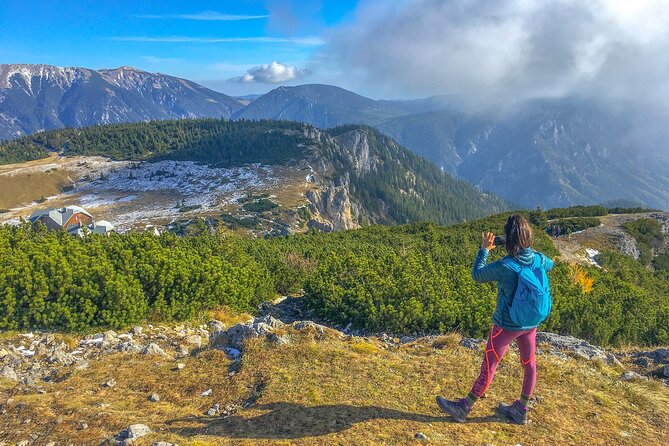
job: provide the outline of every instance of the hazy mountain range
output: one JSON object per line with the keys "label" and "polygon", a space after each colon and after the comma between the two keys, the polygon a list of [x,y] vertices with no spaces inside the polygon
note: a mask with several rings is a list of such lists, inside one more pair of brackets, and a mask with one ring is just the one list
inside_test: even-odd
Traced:
{"label": "hazy mountain range", "polygon": [[186,80],[124,67],[112,70],[92,70],[81,68],[61,68],[43,65],[0,65],[0,140],[50,128],[189,117],[228,117],[232,119],[277,119],[302,121],[324,129],[344,124],[366,124],[377,128],[411,150],[435,163],[445,171],[522,206],[531,207],[538,205],[548,207],[595,203],[616,199],[629,199],[660,208],[669,208],[669,157],[662,123],[667,122],[667,116],[659,112],[625,104],[601,104],[575,98],[533,101],[502,111],[471,112],[455,96],[402,101],[380,101],[367,98],[338,87],[323,85],[280,87],[260,97],[233,98]]}

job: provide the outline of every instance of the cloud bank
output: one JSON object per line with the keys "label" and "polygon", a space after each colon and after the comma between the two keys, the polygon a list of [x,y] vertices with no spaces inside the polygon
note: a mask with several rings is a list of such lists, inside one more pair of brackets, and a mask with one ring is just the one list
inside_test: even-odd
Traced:
{"label": "cloud bank", "polygon": [[277,84],[300,79],[309,73],[304,70],[299,70],[296,66],[274,61],[275,62],[254,67],[250,69],[242,76],[231,79],[229,80],[243,83],[254,83]]}
{"label": "cloud bank", "polygon": [[365,87],[377,88],[377,94],[389,96],[408,96],[458,93],[486,98],[493,101],[520,100],[537,97],[557,97],[576,95],[621,99],[637,99],[657,102],[669,100],[669,3],[665,0],[462,0],[398,0],[394,1],[368,0],[360,5],[352,21],[332,31],[322,57],[325,65],[337,65],[342,72],[361,79]]}

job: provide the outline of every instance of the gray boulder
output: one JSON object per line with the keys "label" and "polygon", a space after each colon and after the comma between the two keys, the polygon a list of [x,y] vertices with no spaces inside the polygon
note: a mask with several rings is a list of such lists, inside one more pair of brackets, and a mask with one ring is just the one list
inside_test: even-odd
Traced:
{"label": "gray boulder", "polygon": [[224,323],[220,321],[216,320],[210,320],[208,324],[211,332],[222,332],[226,330],[226,327]]}
{"label": "gray boulder", "polygon": [[286,345],[291,343],[291,338],[287,335],[280,335],[276,333],[270,333],[267,337],[268,341],[275,345],[279,346]]}
{"label": "gray boulder", "polygon": [[297,321],[292,324],[294,329],[301,331],[309,331],[314,332],[318,334],[324,334],[328,328],[324,326],[311,321]]}
{"label": "gray boulder", "polygon": [[284,328],[285,324],[279,320],[268,314],[267,315],[254,319],[253,325],[265,324],[272,329]]}
{"label": "gray boulder", "polygon": [[202,340],[201,336],[197,335],[191,335],[186,338],[186,342],[189,344],[194,345],[198,348],[200,348],[202,344]]}
{"label": "gray boulder", "polygon": [[164,350],[158,345],[154,343],[151,343],[146,346],[142,352],[143,354],[152,355],[159,355],[166,356],[166,354]]}
{"label": "gray boulder", "polygon": [[116,444],[119,445],[128,445],[134,442],[138,439],[147,435],[151,433],[149,427],[143,424],[132,424],[126,429],[115,436]]}
{"label": "gray boulder", "polygon": [[625,371],[621,376],[621,380],[626,381],[647,381],[648,377],[639,374],[633,371]]}
{"label": "gray boulder", "polygon": [[14,369],[8,366],[4,366],[0,371],[0,377],[6,379],[14,381],[18,381],[18,376]]}
{"label": "gray boulder", "polygon": [[567,351],[572,352],[578,356],[588,360],[599,360],[606,361],[607,357],[605,351],[599,347],[591,345],[587,341],[570,336],[566,336],[545,332],[539,332],[536,336],[536,340],[538,344],[547,344],[559,351]]}
{"label": "gray boulder", "polygon": [[68,366],[75,364],[77,362],[77,358],[73,355],[64,351],[59,349],[54,351],[46,357],[46,361],[52,364],[58,364]]}
{"label": "gray boulder", "polygon": [[141,353],[143,350],[141,345],[134,341],[130,340],[125,342],[120,343],[115,347],[116,351],[130,353]]}
{"label": "gray boulder", "polygon": [[280,328],[286,325],[269,315],[259,318],[254,319],[251,323],[237,324],[233,326],[224,332],[212,332],[209,337],[209,345],[212,347],[231,347],[242,351],[244,342],[248,339],[261,337],[271,335],[274,329]]}

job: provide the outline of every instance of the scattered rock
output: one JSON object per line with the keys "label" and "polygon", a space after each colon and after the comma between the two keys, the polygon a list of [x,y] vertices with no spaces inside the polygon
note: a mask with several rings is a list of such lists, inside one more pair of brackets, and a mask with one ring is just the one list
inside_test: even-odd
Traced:
{"label": "scattered rock", "polygon": [[165,352],[160,346],[155,343],[150,343],[144,348],[145,349],[141,352],[146,355],[148,354],[153,355],[159,355],[166,356]]}
{"label": "scattered rock", "polygon": [[618,367],[623,367],[623,365],[617,358],[614,354],[610,353],[608,354],[607,355],[607,363],[610,365]]}
{"label": "scattered rock", "polygon": [[626,381],[646,381],[649,379],[648,378],[633,371],[625,371],[621,376],[621,380]]}
{"label": "scattered rock", "polygon": [[102,387],[112,388],[116,386],[116,380],[113,378],[110,379],[102,384]]}
{"label": "scattered rock", "polygon": [[231,358],[229,359],[237,360],[239,359],[241,355],[241,351],[235,348],[226,348],[225,350],[226,354]]}
{"label": "scattered rock", "polygon": [[253,320],[252,325],[256,326],[260,324],[264,324],[268,325],[272,329],[282,328],[286,325],[279,320],[268,314]]}
{"label": "scattered rock", "polygon": [[136,327],[133,327],[132,331],[135,336],[141,335],[143,331],[143,327],[139,326],[134,326]]}
{"label": "scattered rock", "polygon": [[208,324],[211,332],[214,333],[219,332],[223,332],[227,329],[224,323],[220,321],[216,320],[210,320]]}
{"label": "scattered rock", "polygon": [[588,360],[606,360],[607,357],[603,349],[590,344],[586,341],[570,336],[564,336],[552,333],[543,332],[539,332],[536,336],[537,343],[542,343],[547,344],[558,350],[570,351],[578,356]]}
{"label": "scattered rock", "polygon": [[205,412],[206,415],[211,416],[215,416],[219,414],[220,412],[220,405],[218,404],[216,404],[213,406]]}
{"label": "scattered rock", "polygon": [[158,441],[153,443],[153,446],[179,446],[176,444],[170,443],[168,442]]}
{"label": "scattered rock", "polygon": [[6,379],[14,381],[18,381],[18,376],[14,369],[8,366],[4,366],[0,371],[0,377]]}
{"label": "scattered rock", "polygon": [[639,366],[643,368],[645,368],[649,366],[649,362],[648,358],[644,357],[637,357],[633,362],[634,364]]}
{"label": "scattered rock", "polygon": [[34,386],[36,383],[34,376],[30,375],[26,375],[28,376],[23,376],[20,380],[22,384],[29,386]]}
{"label": "scattered rock", "polygon": [[149,427],[143,424],[135,424],[128,426],[128,428],[115,436],[115,440],[117,440],[117,444],[121,445],[125,445],[133,443],[137,439],[147,435],[151,433]]}
{"label": "scattered rock", "polygon": [[291,339],[290,339],[289,335],[285,334],[286,335],[280,335],[276,333],[270,333],[267,337],[268,341],[277,346],[286,345],[291,343]]}
{"label": "scattered rock", "polygon": [[190,344],[195,345],[199,348],[201,347],[202,343],[202,338],[198,335],[191,335],[186,338],[187,343]]}
{"label": "scattered rock", "polygon": [[480,345],[483,341],[479,339],[473,338],[463,338],[459,343],[459,345],[463,346],[465,348],[472,350],[478,351]]}
{"label": "scattered rock", "polygon": [[428,438],[424,433],[421,432],[417,432],[414,436],[415,439],[422,440],[429,440],[429,436]]}
{"label": "scattered rock", "polygon": [[176,368],[178,370],[182,370],[187,366],[183,363],[177,363]]}
{"label": "scattered rock", "polygon": [[201,396],[206,397],[211,396],[213,392],[213,391],[211,388],[201,393]]}
{"label": "scattered rock", "polygon": [[149,400],[149,401],[154,402],[159,402],[160,400],[160,396],[158,394],[154,393],[150,395]]}
{"label": "scattered rock", "polygon": [[297,321],[292,324],[293,328],[300,331],[310,331],[314,332],[318,334],[324,334],[328,328],[324,326],[311,321]]}
{"label": "scattered rock", "polygon": [[663,348],[659,348],[653,351],[644,351],[635,353],[634,357],[638,359],[642,358],[646,358],[653,361],[656,364],[665,364],[669,363],[669,350]]}
{"label": "scattered rock", "polygon": [[52,364],[56,363],[61,365],[68,366],[75,364],[78,360],[75,356],[60,349],[55,351],[46,357],[47,362]]}
{"label": "scattered rock", "polygon": [[663,376],[669,378],[669,364],[668,364],[664,366],[663,371]]}
{"label": "scattered rock", "polygon": [[116,350],[120,352],[133,353],[141,353],[143,350],[141,346],[137,343],[131,340],[128,341],[119,343],[120,344],[116,345]]}

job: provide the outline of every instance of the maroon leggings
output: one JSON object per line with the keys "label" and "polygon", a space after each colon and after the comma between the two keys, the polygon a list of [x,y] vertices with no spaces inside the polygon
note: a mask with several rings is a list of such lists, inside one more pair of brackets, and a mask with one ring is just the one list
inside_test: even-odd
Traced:
{"label": "maroon leggings", "polygon": [[524,377],[522,389],[522,395],[531,396],[534,390],[536,382],[536,363],[535,358],[536,336],[537,328],[520,331],[512,331],[493,325],[490,336],[487,342],[486,348],[480,374],[473,386],[471,392],[477,397],[481,397],[485,392],[492,381],[497,367],[512,342],[516,339],[520,352],[520,360],[524,368]]}

